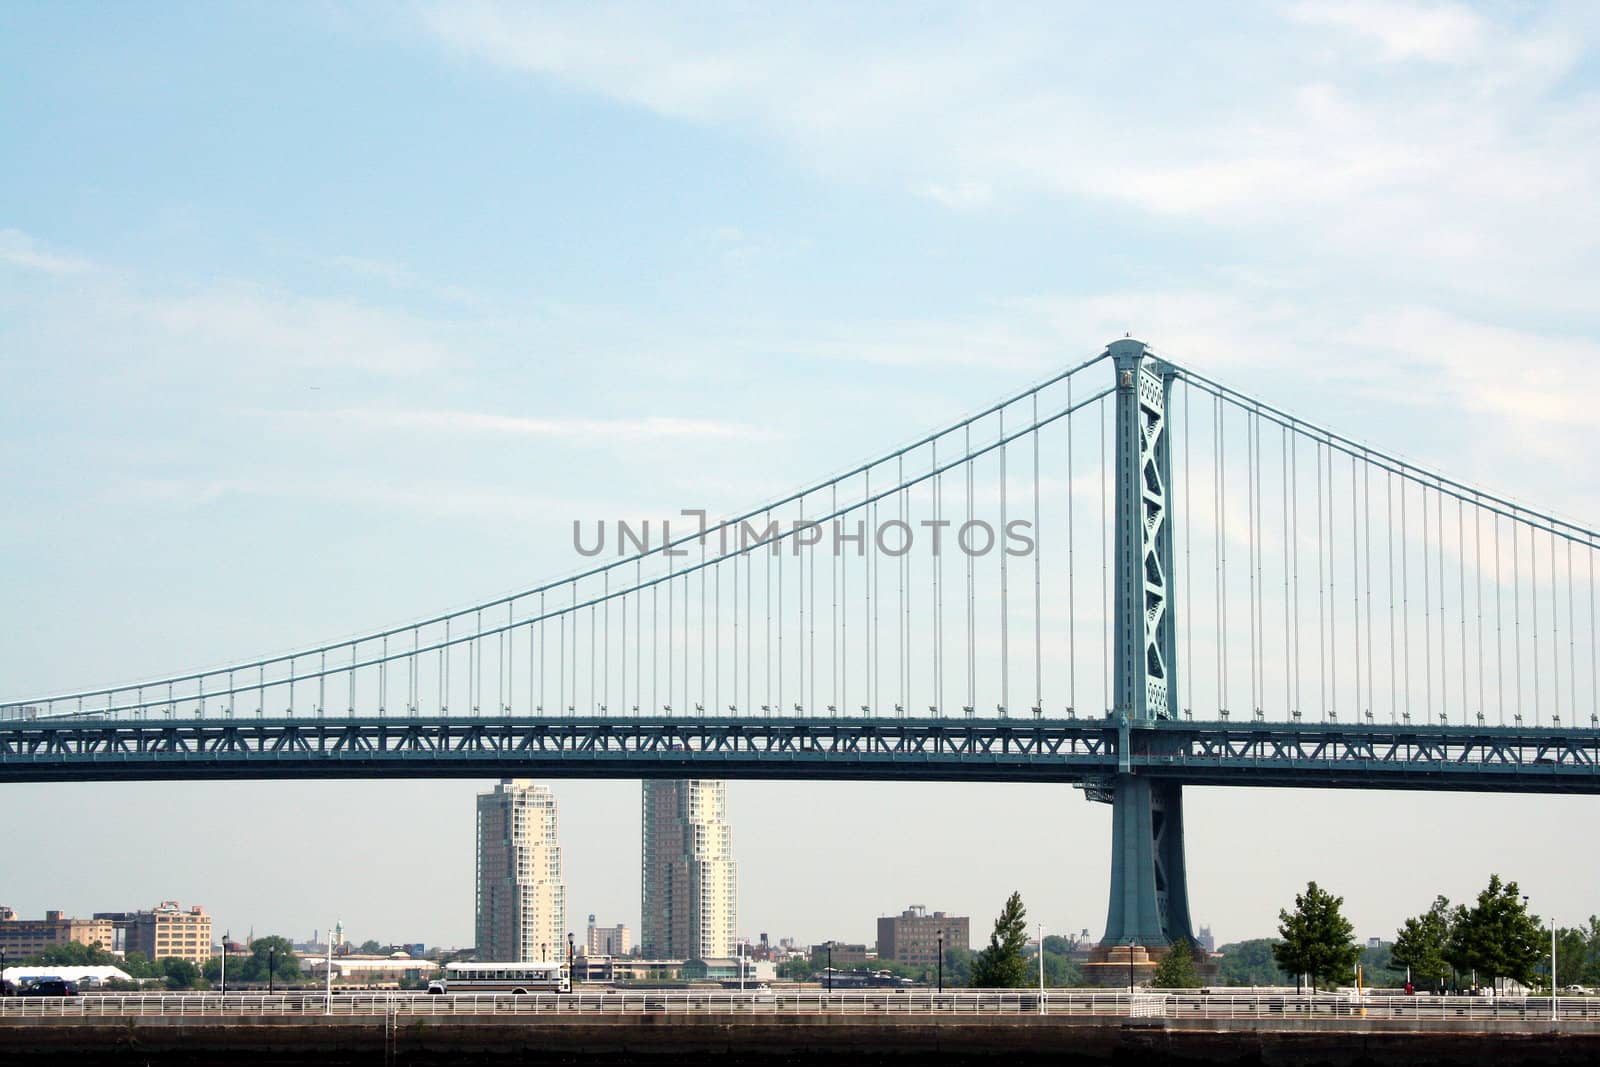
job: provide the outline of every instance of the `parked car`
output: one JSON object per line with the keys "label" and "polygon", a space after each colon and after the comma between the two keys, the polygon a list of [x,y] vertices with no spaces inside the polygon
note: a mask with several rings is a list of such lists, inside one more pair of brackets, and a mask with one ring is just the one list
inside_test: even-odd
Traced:
{"label": "parked car", "polygon": [[48,977],[37,980],[25,990],[24,996],[57,997],[77,996],[80,992],[77,983],[71,980]]}
{"label": "parked car", "polygon": [[1563,988],[1563,992],[1567,994],[1578,995],[1590,995],[1592,990],[1585,986],[1573,984]]}

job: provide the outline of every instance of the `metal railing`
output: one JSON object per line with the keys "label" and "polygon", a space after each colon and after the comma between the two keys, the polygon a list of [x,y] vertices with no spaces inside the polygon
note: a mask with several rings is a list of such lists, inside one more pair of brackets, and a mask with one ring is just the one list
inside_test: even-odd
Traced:
{"label": "metal railing", "polygon": [[[454,994],[368,993],[324,995],[319,993],[245,994],[86,994],[68,997],[13,997],[0,999],[0,1020],[53,1017],[96,1018],[155,1016],[212,1017],[234,1019],[268,1016],[380,1017],[493,1016],[591,1017],[694,1013],[877,1016],[912,1014],[946,1016],[1087,1016],[1177,1019],[1347,1019],[1402,1020],[1420,1025],[1463,1020],[1553,1022],[1550,997],[1488,997],[1225,994],[1216,995],[1071,991],[948,992],[871,990],[827,993],[822,991],[761,991],[757,992],[660,990],[563,994]],[[1560,1021],[1600,1021],[1600,998],[1561,997],[1555,1007]]]}

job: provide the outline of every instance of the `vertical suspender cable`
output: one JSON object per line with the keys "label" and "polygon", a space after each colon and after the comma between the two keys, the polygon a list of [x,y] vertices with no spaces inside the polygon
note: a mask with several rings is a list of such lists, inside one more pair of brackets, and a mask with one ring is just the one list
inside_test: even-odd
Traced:
{"label": "vertical suspender cable", "polygon": [[1264,716],[1266,660],[1265,602],[1265,584],[1266,580],[1264,524],[1264,503],[1265,485],[1262,473],[1262,422],[1260,412],[1255,411],[1254,451],[1254,478],[1256,490],[1255,525],[1257,598],[1254,605],[1257,640],[1257,695],[1256,714]]}
{"label": "vertical suspender cable", "polygon": [[[840,664],[842,648],[842,631],[839,615],[839,602],[841,594],[840,555],[839,541],[835,535],[830,554],[832,561],[830,576],[830,592],[832,599],[832,625],[830,631],[830,664],[832,679],[832,704],[835,715],[842,706],[840,684]],[[830,514],[837,515],[837,481],[830,486],[831,499]],[[842,525],[838,518],[832,518],[831,522],[836,535]]]}
{"label": "vertical suspender cable", "polygon": [[[911,612],[914,593],[913,592],[909,550],[899,558],[902,587],[905,593],[903,612],[904,654],[904,677],[900,715],[904,715],[911,704],[912,676],[911,672],[912,638]],[[910,530],[911,510],[910,488],[904,484],[903,457],[897,461],[899,481],[903,487],[900,493],[901,498],[902,520],[906,524],[905,529]]]}
{"label": "vertical suspender cable", "polygon": [[1484,647],[1483,618],[1483,573],[1481,528],[1482,512],[1475,497],[1474,511],[1475,601],[1476,627],[1476,661],[1478,687],[1478,716],[1481,723],[1486,712],[1485,686],[1484,682],[1486,653]]}
{"label": "vertical suspender cable", "polygon": [[1247,606],[1250,611],[1250,709],[1252,714],[1261,708],[1261,700],[1256,692],[1256,577],[1256,430],[1250,408],[1245,408],[1245,542],[1248,553],[1246,571],[1250,571],[1250,602]]}
{"label": "vertical suspender cable", "polygon": [[1560,708],[1559,615],[1559,588],[1557,584],[1556,543],[1555,532],[1553,526],[1549,529],[1550,537],[1549,570],[1551,581],[1551,595],[1552,629],[1551,645],[1552,653],[1552,695],[1553,723],[1559,719]]}
{"label": "vertical suspender cable", "polygon": [[1440,702],[1439,709],[1441,716],[1447,715],[1449,706],[1448,689],[1448,648],[1447,596],[1445,589],[1445,538],[1443,506],[1444,488],[1440,484],[1436,489],[1435,503],[1436,507],[1436,518],[1438,581],[1440,616]]}
{"label": "vertical suspender cable", "polygon": [[[1589,616],[1589,709],[1590,721],[1594,721],[1594,715],[1600,715],[1600,683],[1600,657],[1594,656],[1600,649],[1600,640],[1596,639],[1600,630],[1595,629],[1595,553],[1594,544],[1589,544]],[[234,704],[234,697],[229,697],[229,710]],[[234,683],[229,679],[229,689],[234,688]]]}
{"label": "vertical suspender cable", "polygon": [[[881,570],[881,555],[876,538],[876,533],[879,529],[879,503],[874,500],[871,511],[871,520],[874,533],[874,539],[869,559],[870,569],[869,596],[870,632],[869,649],[869,696],[873,714],[881,714],[880,689],[881,685],[879,619],[879,574]],[[934,451],[936,465],[937,447],[935,442]]]}
{"label": "vertical suspender cable", "polygon": [[1372,567],[1370,478],[1371,460],[1364,455],[1362,469],[1363,491],[1363,504],[1362,508],[1364,528],[1365,584],[1366,641],[1367,661],[1367,694],[1366,711],[1369,718],[1373,715],[1374,674],[1372,608]]}
{"label": "vertical suspender cable", "polygon": [[[799,704],[802,711],[808,706],[805,666],[806,624],[806,603],[805,590],[806,556],[801,547],[798,531],[794,543],[796,563],[797,645],[796,683],[799,690]],[[799,502],[799,522],[802,530],[805,526],[805,500],[803,494]]]}
{"label": "vertical suspender cable", "polygon": [[1034,588],[1035,659],[1035,714],[1042,714],[1043,705],[1042,684],[1042,619],[1041,556],[1042,552],[1040,502],[1040,432],[1038,426],[1038,395],[1036,391],[1032,396],[1032,412],[1034,428],[1032,436],[1033,452],[1033,563]]}
{"label": "vertical suspender cable", "polygon": [[1220,707],[1224,714],[1229,710],[1228,607],[1227,559],[1228,536],[1225,451],[1226,421],[1224,403],[1220,397],[1217,401],[1219,430],[1217,440],[1219,546],[1220,621],[1220,668],[1221,692]]}
{"label": "vertical suspender cable", "polygon": [[[1186,678],[1189,697],[1184,703],[1184,712],[1194,718],[1195,694],[1194,566],[1194,541],[1190,535],[1189,445],[1189,382],[1184,380],[1184,640],[1188,644],[1182,677]],[[1071,470],[1067,474],[1067,488],[1072,488]],[[1073,402],[1070,393],[1067,402]]]}
{"label": "vertical suspender cable", "polygon": [[1512,534],[1513,556],[1514,661],[1515,673],[1516,709],[1514,716],[1520,724],[1523,708],[1523,690],[1522,663],[1520,635],[1520,537],[1517,518],[1513,517],[1509,522]]}
{"label": "vertical suspender cable", "polygon": [[1569,699],[1570,717],[1573,724],[1577,725],[1578,713],[1577,708],[1575,636],[1573,552],[1572,542],[1570,538],[1566,541],[1567,551],[1567,590],[1569,653],[1568,661],[1569,671]]}
{"label": "vertical suspender cable", "polygon": [[1388,554],[1387,570],[1389,625],[1389,657],[1391,689],[1391,723],[1398,722],[1398,705],[1396,629],[1396,619],[1394,585],[1394,572],[1393,473],[1385,469],[1386,510],[1385,514]]}
{"label": "vertical suspender cable", "polygon": [[[1009,685],[1008,584],[1008,559],[1004,542],[1007,517],[1007,445],[1002,442],[998,449],[1000,493],[1000,660],[999,713],[1004,718],[1009,712]],[[1005,440],[1004,421],[1005,410],[1003,404],[998,414],[998,431],[1001,442]]]}
{"label": "vertical suspender cable", "polygon": [[[776,695],[776,709],[779,715],[783,715],[787,707],[784,701],[784,658],[783,647],[784,643],[785,617],[783,606],[785,586],[783,574],[783,555],[784,543],[780,540],[775,543],[777,563],[777,611],[778,631],[776,655],[777,676]],[[803,498],[801,504],[803,509]]]}
{"label": "vertical suspender cable", "polygon": [[1099,407],[1100,415],[1100,444],[1101,495],[1100,518],[1101,544],[1101,595],[1100,602],[1103,615],[1102,638],[1103,699],[1105,708],[1109,714],[1114,708],[1112,680],[1110,630],[1112,614],[1107,573],[1108,564],[1107,531],[1109,522],[1107,508],[1107,482],[1108,474],[1106,440],[1106,402],[1102,400]]}
{"label": "vertical suspender cable", "polygon": [[1402,579],[1401,616],[1404,627],[1402,632],[1403,650],[1403,664],[1402,677],[1405,689],[1404,719],[1408,724],[1411,720],[1412,694],[1409,653],[1411,628],[1409,609],[1409,551],[1407,482],[1403,475],[1399,480],[1399,490],[1401,506],[1401,575]]}
{"label": "vertical suspender cable", "polygon": [[1223,534],[1223,498],[1221,486],[1221,440],[1222,428],[1221,399],[1214,396],[1211,401],[1213,422],[1211,469],[1212,473],[1213,517],[1214,592],[1215,628],[1214,637],[1216,700],[1219,715],[1226,716],[1224,676],[1224,655],[1225,633],[1224,627]]}
{"label": "vertical suspender cable", "polygon": [[1284,621],[1283,632],[1284,648],[1283,663],[1285,690],[1285,713],[1286,719],[1294,704],[1291,687],[1293,664],[1290,645],[1291,637],[1290,610],[1290,552],[1291,548],[1289,514],[1290,508],[1288,430],[1286,426],[1280,425],[1280,464],[1282,479],[1281,493],[1283,509],[1283,529],[1282,534],[1284,591],[1283,589]]}
{"label": "vertical suspender cable", "polygon": [[1537,727],[1542,710],[1541,689],[1539,682],[1539,539],[1535,536],[1536,530],[1531,522],[1528,526],[1528,594],[1530,598],[1528,605],[1528,615],[1533,623],[1533,659],[1529,662],[1533,669],[1533,722]]}
{"label": "vertical suspender cable", "polygon": [[1068,393],[1067,440],[1067,540],[1068,575],[1067,601],[1068,705],[1069,714],[1075,714],[1076,704],[1075,584],[1075,543],[1074,464],[1073,460],[1074,434],[1072,407],[1072,381],[1069,377],[1067,384]]}
{"label": "vertical suspender cable", "polygon": [[1299,626],[1300,616],[1299,605],[1298,542],[1298,467],[1297,452],[1298,436],[1292,433],[1289,438],[1290,456],[1290,485],[1289,500],[1291,531],[1290,540],[1293,571],[1293,620],[1291,628],[1293,635],[1293,656],[1291,662],[1294,680],[1291,716],[1298,717],[1301,710],[1301,668]]}
{"label": "vertical suspender cable", "polygon": [[[935,540],[930,555],[932,571],[932,599],[933,647],[932,654],[934,669],[932,709],[935,716],[942,716],[944,707],[944,677],[946,666],[943,644],[943,605],[941,544],[937,539],[942,533],[942,472],[933,475],[933,504]],[[936,438],[931,443],[931,466],[936,473],[939,467],[937,450],[938,442]]]}
{"label": "vertical suspender cable", "polygon": [[[966,612],[966,658],[967,696],[965,704],[965,713],[971,716],[976,706],[975,681],[974,595],[973,556],[963,548],[966,570],[965,588]],[[974,493],[973,472],[971,458],[970,424],[964,428],[964,460],[966,523],[958,537],[958,544],[973,520]]]}
{"label": "vertical suspender cable", "polygon": [[1494,523],[1495,588],[1495,633],[1497,645],[1497,707],[1500,725],[1504,726],[1505,696],[1503,622],[1503,585],[1501,567],[1502,560],[1500,530],[1500,517],[1498,511],[1490,512]]}
{"label": "vertical suspender cable", "polygon": [[1329,661],[1328,691],[1329,695],[1329,718],[1337,719],[1338,665],[1336,567],[1335,515],[1336,493],[1333,459],[1334,451],[1330,442],[1324,453],[1327,479],[1326,516],[1328,583],[1327,613],[1329,630],[1328,639]]}
{"label": "vertical suspender cable", "polygon": [[1319,655],[1319,699],[1322,721],[1326,721],[1328,708],[1327,695],[1327,633],[1325,596],[1327,589],[1324,563],[1325,505],[1323,483],[1323,445],[1320,439],[1316,442],[1315,461],[1317,472],[1317,493],[1318,609]]}
{"label": "vertical suspender cable", "polygon": [[1422,486],[1422,669],[1426,670],[1426,684],[1423,689],[1427,717],[1434,718],[1434,569],[1432,565],[1435,559],[1429,556],[1430,547],[1427,532],[1429,525],[1427,521],[1427,486],[1425,482]]}
{"label": "vertical suspender cable", "polygon": [[1357,496],[1358,466],[1356,455],[1351,454],[1351,555],[1352,567],[1351,572],[1354,681],[1352,708],[1359,719],[1362,690],[1361,623],[1360,545],[1358,519],[1359,510]]}

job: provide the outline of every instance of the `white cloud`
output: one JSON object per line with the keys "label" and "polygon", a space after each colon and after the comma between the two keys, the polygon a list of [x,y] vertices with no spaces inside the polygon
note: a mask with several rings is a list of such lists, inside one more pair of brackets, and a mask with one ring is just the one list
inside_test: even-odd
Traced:
{"label": "white cloud", "polygon": [[279,412],[267,414],[298,420],[318,420],[382,431],[390,431],[556,438],[575,445],[629,443],[658,440],[745,442],[767,441],[775,436],[771,431],[743,423],[658,416],[628,419],[516,416],[492,413],[444,410],[389,410],[360,408],[313,412]]}
{"label": "white cloud", "polygon": [[20,268],[56,276],[82,274],[94,269],[94,265],[87,260],[45,250],[33,237],[15,229],[0,229],[0,260]]}
{"label": "white cloud", "polygon": [[1419,59],[1435,62],[1461,62],[1478,56],[1487,43],[1489,28],[1483,18],[1458,4],[1387,2],[1383,0],[1315,0],[1295,5],[1291,10],[1292,17],[1310,24],[1330,27],[1369,40],[1377,45],[1383,58],[1392,61]]}
{"label": "white cloud", "polygon": [[1196,232],[1215,231],[1320,258],[1327,270],[1431,288],[1471,300],[1516,298],[1536,308],[1587,309],[1600,237],[1600,109],[1562,81],[1594,44],[1584,26],[1559,23],[1560,13],[1481,13],[1455,5],[1329,0],[1241,15],[1222,28],[1209,16],[1177,6],[1155,26],[1085,11],[1012,8],[1004,20],[883,8],[871,16],[828,7],[723,11],[715,18],[683,20],[652,6],[533,7],[482,2],[423,7],[425,29],[457,53],[687,121],[725,127],[765,140],[831,177],[895,185],[954,210],[974,212],[1036,194],[1128,208]]}

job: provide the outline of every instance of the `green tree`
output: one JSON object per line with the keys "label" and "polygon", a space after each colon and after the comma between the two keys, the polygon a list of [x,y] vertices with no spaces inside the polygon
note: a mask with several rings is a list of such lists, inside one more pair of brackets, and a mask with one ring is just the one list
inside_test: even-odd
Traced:
{"label": "green tree", "polygon": [[1380,942],[1374,946],[1362,947],[1359,961],[1364,985],[1370,988],[1379,987],[1400,987],[1405,979],[1404,967],[1396,968],[1393,963],[1393,944],[1389,942]]}
{"label": "green tree", "polygon": [[204,985],[199,967],[188,960],[168,957],[160,961],[166,988],[170,990],[179,990],[199,988]]}
{"label": "green tree", "polygon": [[387,950],[380,943],[373,939],[368,939],[359,946],[359,953],[369,955],[384,954]]}
{"label": "green tree", "polygon": [[1391,963],[1401,969],[1409,968],[1413,984],[1441,991],[1449,980],[1451,971],[1449,956],[1455,916],[1446,897],[1438,895],[1427,912],[1406,920],[1398,932],[1391,953]]}
{"label": "green tree", "polygon": [[292,942],[283,937],[274,935],[254,939],[251,945],[251,955],[236,961],[229,959],[229,986],[236,982],[268,984],[270,968],[273,981],[284,984],[297,984],[305,980],[299,959],[294,953]]}
{"label": "green tree", "polygon": [[1296,911],[1280,910],[1280,943],[1274,946],[1274,956],[1281,967],[1295,975],[1308,974],[1314,991],[1320,981],[1337,984],[1351,981],[1360,950],[1353,942],[1353,927],[1342,914],[1343,898],[1331,896],[1313,881],[1308,883],[1306,893],[1296,895]]}
{"label": "green tree", "polygon": [[1198,988],[1202,985],[1195,964],[1193,949],[1188,939],[1181,937],[1176,940],[1157,966],[1150,983],[1152,987],[1160,989],[1187,989]]}
{"label": "green tree", "polygon": [[1026,911],[1019,892],[1012,892],[995,923],[988,946],[980,952],[973,966],[970,984],[976,988],[1015,988],[1029,985],[1026,924]]}
{"label": "green tree", "polygon": [[1600,917],[1591,916],[1585,925],[1574,928],[1563,928],[1558,932],[1557,969],[1558,979],[1562,985],[1580,984],[1587,985],[1600,985]]}
{"label": "green tree", "polygon": [[1220,956],[1218,984],[1225,986],[1280,986],[1290,982],[1290,976],[1279,967],[1273,952],[1275,941],[1271,939],[1252,939],[1222,946],[1217,950]]}
{"label": "green tree", "polygon": [[1454,917],[1447,957],[1461,971],[1474,971],[1479,979],[1510,978],[1525,985],[1532,985],[1538,965],[1547,958],[1548,936],[1541,927],[1539,918],[1528,914],[1516,882],[1504,882],[1494,873],[1472,908],[1458,907]]}
{"label": "green tree", "polygon": [[978,954],[967,948],[950,947],[946,949],[943,972],[944,985],[948,988],[963,988],[973,985],[973,976],[977,963]]}

